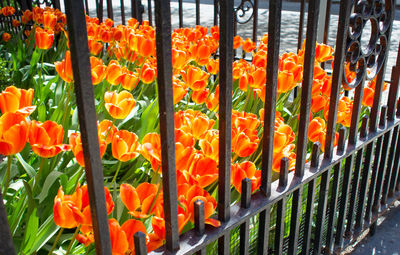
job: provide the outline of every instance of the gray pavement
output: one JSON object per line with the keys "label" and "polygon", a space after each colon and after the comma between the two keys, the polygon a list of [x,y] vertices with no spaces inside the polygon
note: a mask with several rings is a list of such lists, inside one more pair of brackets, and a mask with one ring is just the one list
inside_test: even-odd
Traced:
{"label": "gray pavement", "polygon": [[375,254],[400,255],[400,209],[399,202],[395,202],[396,205],[391,208],[390,211],[378,220],[378,225],[375,232],[373,236],[368,235],[353,247],[349,247],[344,254],[361,255],[373,255]]}

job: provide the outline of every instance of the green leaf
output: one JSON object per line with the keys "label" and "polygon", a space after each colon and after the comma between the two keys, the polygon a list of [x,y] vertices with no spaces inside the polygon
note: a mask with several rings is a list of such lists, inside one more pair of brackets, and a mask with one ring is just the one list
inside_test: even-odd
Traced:
{"label": "green leaf", "polygon": [[15,154],[16,157],[24,169],[25,171],[29,176],[31,178],[35,176],[36,176],[36,172],[34,168],[27,163],[25,161],[19,153]]}
{"label": "green leaf", "polygon": [[141,140],[147,133],[154,132],[155,130],[155,124],[158,120],[159,119],[158,114],[159,114],[158,105],[158,100],[156,99],[150,104],[148,106],[144,111],[142,115],[140,120],[141,122],[141,128],[139,134],[139,139]]}
{"label": "green leaf", "polygon": [[60,227],[55,224],[53,219],[53,215],[50,215],[46,220],[44,223],[42,223],[39,229],[35,238],[35,242],[32,245],[30,252],[34,252],[38,250],[48,242],[48,240],[52,238],[56,233],[59,229]]}
{"label": "green leaf", "polygon": [[44,122],[46,119],[46,108],[44,104],[45,103],[41,103],[38,107],[38,117],[39,121]]}
{"label": "green leaf", "polygon": [[48,193],[48,192],[51,187],[57,180],[60,176],[65,174],[57,171],[52,171],[47,177],[44,183],[42,188],[41,189],[41,193],[35,198],[39,199],[39,203],[43,203],[41,202],[47,197]]}
{"label": "green leaf", "polygon": [[28,254],[30,254],[30,251],[36,239],[36,238],[38,231],[39,223],[39,219],[37,215],[37,208],[33,209],[32,214],[30,215],[28,223],[26,228],[24,240],[23,245],[23,253]]}

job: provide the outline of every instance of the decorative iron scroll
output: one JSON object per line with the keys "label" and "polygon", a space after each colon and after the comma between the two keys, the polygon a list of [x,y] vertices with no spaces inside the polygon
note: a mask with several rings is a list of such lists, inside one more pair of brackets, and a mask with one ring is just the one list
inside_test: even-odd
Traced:
{"label": "decorative iron scroll", "polygon": [[[352,88],[357,87],[362,81],[365,75],[365,80],[371,80],[375,78],[385,62],[386,53],[389,49],[389,39],[392,24],[393,16],[392,0],[356,0],[354,7],[354,12],[350,15],[348,37],[346,46],[347,50],[345,64],[348,65],[350,72],[354,72],[355,76],[352,80],[348,80],[347,75],[343,75],[343,83]],[[368,32],[367,26],[371,28],[370,37],[366,44],[362,39],[362,34]]]}
{"label": "decorative iron scroll", "polygon": [[240,24],[244,24],[248,22],[253,18],[254,14],[254,4],[252,0],[242,0],[240,4],[236,7],[234,9],[236,22]]}

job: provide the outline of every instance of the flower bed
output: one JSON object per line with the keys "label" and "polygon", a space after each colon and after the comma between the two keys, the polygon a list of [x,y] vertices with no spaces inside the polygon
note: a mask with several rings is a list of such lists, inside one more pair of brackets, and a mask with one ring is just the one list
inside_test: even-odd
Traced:
{"label": "flower bed", "polygon": [[[11,21],[16,30],[2,32],[1,55],[10,62],[10,81],[16,85],[7,87],[0,95],[0,121],[1,139],[0,154],[9,157],[0,164],[2,187],[12,235],[17,249],[22,253],[43,253],[56,251],[73,254],[94,252],[94,240],[87,187],[83,173],[84,163],[74,92],[74,85],[65,14],[50,8],[42,9],[35,7],[32,12],[25,11],[20,22],[16,20]],[[92,78],[94,87],[100,149],[105,177],[104,181],[112,247],[114,254],[129,254],[134,252],[133,234],[138,231],[145,233],[148,251],[153,250],[164,244],[165,234],[161,178],[161,143],[159,134],[156,55],[155,50],[155,30],[145,22],[141,25],[134,19],[130,19],[127,26],[115,25],[109,18],[100,24],[97,18],[86,17]],[[173,97],[175,112],[175,140],[178,200],[178,225],[181,233],[194,227],[194,202],[200,200],[204,203],[206,224],[217,228],[221,223],[213,216],[217,207],[218,149],[219,61],[217,55],[219,43],[219,31],[217,26],[209,28],[198,26],[178,29],[172,33]],[[236,36],[234,40],[234,48],[252,54],[252,61],[238,60],[233,63],[233,87],[231,196],[233,204],[239,200],[241,191],[241,180],[250,178],[252,193],[259,189],[261,180],[261,151],[266,83],[267,47],[268,35],[264,35],[258,43]],[[296,158],[295,153],[301,96],[293,98],[292,91],[302,83],[304,49],[296,53],[287,52],[280,57],[279,66],[272,172],[274,181],[278,178],[282,158],[288,158],[290,171],[294,170]],[[331,77],[320,64],[333,59],[333,50],[329,45],[317,44],[316,51],[307,152],[310,158],[312,143],[319,142],[324,150],[331,84]],[[345,86],[350,96],[341,96],[338,109],[337,126],[350,127],[353,102],[352,91]],[[364,87],[362,115],[368,114],[373,100],[375,85],[373,80]],[[349,82],[356,76],[349,65],[345,65],[346,78]],[[9,17],[14,11],[12,7],[3,7],[2,14]]]}

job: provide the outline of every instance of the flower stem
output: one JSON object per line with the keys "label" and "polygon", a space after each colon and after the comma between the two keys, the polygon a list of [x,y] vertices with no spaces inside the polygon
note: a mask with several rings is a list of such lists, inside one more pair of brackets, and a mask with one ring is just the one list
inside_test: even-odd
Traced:
{"label": "flower stem", "polygon": [[12,161],[13,155],[9,155],[8,157],[7,164],[7,168],[5,178],[4,176],[2,187],[3,185],[3,192],[2,192],[5,197],[6,193],[6,192],[8,188],[10,180],[11,165]]}
{"label": "flower stem", "polygon": [[64,229],[65,228],[60,228],[59,231],[58,235],[57,235],[52,247],[48,254],[49,255],[53,254],[53,252],[59,240]]}
{"label": "flower stem", "polygon": [[111,186],[109,187],[112,187],[114,183],[115,182],[121,167],[122,163],[122,161],[119,161],[117,167],[117,169],[113,178],[111,182]]}
{"label": "flower stem", "polygon": [[76,238],[77,234],[79,233],[80,227],[81,226],[78,226],[75,231],[73,236],[70,242],[66,252],[65,255],[68,255]]}

